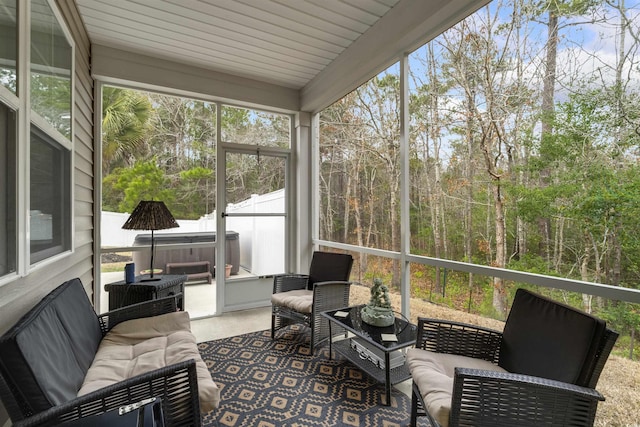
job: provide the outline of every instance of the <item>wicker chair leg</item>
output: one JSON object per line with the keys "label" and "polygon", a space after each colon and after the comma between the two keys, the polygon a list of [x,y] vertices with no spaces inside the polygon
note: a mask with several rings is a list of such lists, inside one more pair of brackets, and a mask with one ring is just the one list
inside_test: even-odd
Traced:
{"label": "wicker chair leg", "polygon": [[416,427],[417,423],[417,400],[415,395],[415,391],[413,391],[412,394],[411,406],[410,427]]}
{"label": "wicker chair leg", "polygon": [[417,427],[417,417],[425,417],[428,419],[430,427],[439,427],[439,424],[433,420],[429,414],[425,411],[425,405],[417,385],[413,382],[412,386],[411,409],[410,423],[410,427]]}
{"label": "wicker chair leg", "polygon": [[315,336],[313,327],[311,327],[311,335],[310,340],[311,338],[310,345],[310,351],[313,356],[314,352]]}
{"label": "wicker chair leg", "polygon": [[416,391],[414,388],[411,394],[411,420],[408,426],[415,427],[418,425],[418,399],[416,396]]}
{"label": "wicker chair leg", "polygon": [[276,317],[274,313],[272,311],[271,320],[271,339],[274,339],[275,333],[275,329]]}

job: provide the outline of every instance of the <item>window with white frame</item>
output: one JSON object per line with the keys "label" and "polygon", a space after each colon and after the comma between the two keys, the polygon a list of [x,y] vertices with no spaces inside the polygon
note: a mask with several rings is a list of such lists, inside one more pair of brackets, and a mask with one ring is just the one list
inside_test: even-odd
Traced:
{"label": "window with white frame", "polygon": [[8,89],[15,94],[17,90],[17,0],[0,0],[0,40],[3,40],[0,44],[0,84]]}
{"label": "window with white frame", "polygon": [[70,249],[70,209],[71,204],[70,191],[70,156],[68,151],[45,133],[32,125],[30,140],[30,220],[30,253],[32,264],[62,252]]}
{"label": "window with white frame", "polygon": [[16,224],[15,220],[16,212],[16,170],[14,161],[16,154],[16,115],[15,111],[2,103],[0,103],[0,276],[16,272]]}
{"label": "window with white frame", "polygon": [[72,81],[72,48],[52,8],[47,0],[31,0],[31,36],[30,89],[31,123],[29,152],[30,164],[30,182],[29,186],[30,202],[29,214],[30,260],[32,264],[71,249],[71,152],[70,148],[72,111],[71,105]]}
{"label": "window with white frame", "polygon": [[16,177],[17,120],[15,106],[4,101],[11,99],[15,104],[17,89],[17,0],[0,0],[0,55],[0,277],[15,272],[17,267],[16,250],[17,252],[16,205],[17,186]]}
{"label": "window with white frame", "polygon": [[[73,66],[73,44],[55,8],[55,3],[47,0],[32,0],[30,4],[13,0],[0,0],[0,135],[0,277],[14,273],[25,274],[27,267],[51,257],[72,250],[72,118]],[[24,55],[20,43],[28,33],[31,43]],[[26,244],[20,245],[19,238],[22,234],[23,229],[28,237]],[[18,22],[16,17],[27,13],[30,19]],[[23,191],[26,197],[23,204],[19,197]],[[28,171],[18,165],[29,165]]]}

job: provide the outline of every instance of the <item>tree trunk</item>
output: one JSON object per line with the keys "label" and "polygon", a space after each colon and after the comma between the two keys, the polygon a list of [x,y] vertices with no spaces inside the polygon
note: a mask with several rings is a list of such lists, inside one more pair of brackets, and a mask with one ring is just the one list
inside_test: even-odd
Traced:
{"label": "tree trunk", "polygon": [[[472,211],[474,196],[473,186],[474,178],[474,149],[473,145],[474,139],[474,122],[472,113],[475,102],[475,90],[470,90],[467,97],[468,111],[466,127],[466,166],[465,175],[467,188],[464,215],[464,246],[466,262],[473,263],[473,220]],[[473,273],[468,273],[469,299],[469,312],[474,286],[474,280]]]}
{"label": "tree trunk", "polygon": [[560,216],[556,223],[556,228],[554,248],[554,268],[555,272],[560,273],[560,267],[562,264],[563,253],[564,243],[564,232],[565,218]]}
{"label": "tree trunk", "polygon": [[[591,246],[589,242],[588,233],[585,233],[584,246],[584,251],[581,263],[581,269],[580,267],[581,276],[582,281],[590,281],[588,270],[588,266],[591,255]],[[587,313],[591,313],[591,296],[586,294],[582,294],[583,304],[583,308]]]}
{"label": "tree trunk", "polygon": [[[483,134],[480,143],[481,149],[484,156],[488,174],[491,179],[491,192],[493,197],[494,209],[494,230],[496,242],[495,250],[494,267],[503,268],[506,266],[506,225],[504,211],[504,202],[502,192],[501,176],[498,172],[497,164],[501,156],[500,154],[495,156],[493,146],[498,145],[493,139],[499,140],[500,135],[495,126],[495,123],[491,123],[488,128],[483,130]],[[504,280],[498,277],[493,277],[493,307],[499,313],[506,314],[507,303],[506,298],[506,290]],[[496,152],[500,153],[499,148]]]}
{"label": "tree trunk", "polygon": [[[506,264],[506,225],[505,221],[503,197],[501,193],[501,185],[498,177],[493,184],[493,191],[495,207],[495,228],[496,244],[495,267],[504,268]],[[494,277],[493,282],[494,287],[493,298],[493,305],[496,311],[502,314],[506,315],[507,310],[506,297],[506,290],[503,278]]]}
{"label": "tree trunk", "polygon": [[[434,176],[433,197],[431,200],[433,207],[432,225],[434,236],[434,256],[437,258],[442,258],[442,250],[444,243],[441,227],[443,207],[442,204],[443,194],[441,178],[440,149],[440,118],[439,114],[440,108],[438,104],[439,97],[434,92],[430,97],[430,108],[431,122],[429,127],[430,139],[433,145],[433,160]],[[432,44],[428,44],[429,63],[433,65],[429,67],[430,73],[430,81],[434,91],[441,85],[435,70],[436,60],[433,51]],[[436,267],[435,288],[436,292],[443,293],[443,286],[441,276],[441,269]]]}
{"label": "tree trunk", "polygon": [[[543,79],[542,108],[543,120],[542,118],[541,136],[542,140],[551,137],[553,130],[554,102],[557,59],[558,31],[558,17],[552,8],[550,8],[547,25],[548,35],[546,54],[545,74]],[[538,227],[541,238],[540,245],[540,253],[546,260],[548,265],[551,265],[550,260],[550,237],[551,222],[549,218],[538,218]],[[550,170],[545,167],[540,172],[540,183],[542,189],[549,184]]]}
{"label": "tree trunk", "polygon": [[[349,239],[350,228],[349,226],[351,213],[352,195],[351,197],[352,191],[352,173],[351,171],[347,170],[345,173],[346,179],[344,200],[345,200],[344,206],[343,219],[343,242],[348,243]],[[357,194],[357,187],[354,186],[358,184],[354,184],[353,185],[356,190],[352,192]],[[354,168],[353,170],[357,175],[358,168]],[[355,181],[358,183],[359,180],[356,177]],[[357,199],[354,196],[353,200]]]}

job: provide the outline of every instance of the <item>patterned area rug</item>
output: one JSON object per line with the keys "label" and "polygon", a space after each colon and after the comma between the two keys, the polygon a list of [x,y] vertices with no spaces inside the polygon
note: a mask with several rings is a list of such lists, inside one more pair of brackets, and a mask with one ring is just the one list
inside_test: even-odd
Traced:
{"label": "patterned area rug", "polygon": [[204,417],[204,426],[253,426],[257,427],[304,426],[348,426],[385,427],[408,426],[411,402],[409,397],[393,388],[390,407],[380,404],[385,397],[384,386],[371,379],[349,362],[339,357],[329,360],[327,345],[315,350],[315,355],[311,355],[308,346],[309,334],[293,326],[279,332],[276,340],[271,340],[269,330],[199,344],[203,359],[211,371],[213,379],[221,388],[221,406]]}

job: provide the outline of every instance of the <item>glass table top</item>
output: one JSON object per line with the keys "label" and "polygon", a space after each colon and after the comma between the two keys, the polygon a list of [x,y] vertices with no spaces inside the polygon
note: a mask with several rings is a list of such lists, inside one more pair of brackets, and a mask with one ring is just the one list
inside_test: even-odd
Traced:
{"label": "glass table top", "polygon": [[[392,350],[406,347],[415,343],[417,331],[417,327],[406,320],[400,313],[394,312],[396,316],[395,324],[385,327],[379,327],[367,324],[362,320],[361,311],[365,304],[356,306],[327,311],[322,314],[329,318],[335,323],[372,343],[386,351],[392,351]],[[394,335],[397,341],[388,339]]]}

